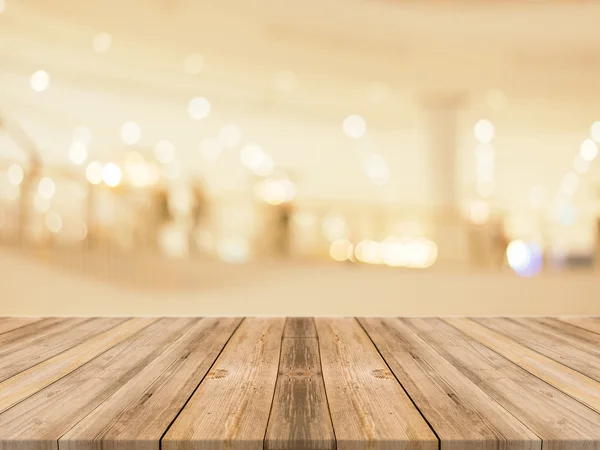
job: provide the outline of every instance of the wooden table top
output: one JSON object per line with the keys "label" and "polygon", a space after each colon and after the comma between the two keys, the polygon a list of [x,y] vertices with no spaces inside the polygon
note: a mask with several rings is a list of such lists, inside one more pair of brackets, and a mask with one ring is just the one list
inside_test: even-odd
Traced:
{"label": "wooden table top", "polygon": [[600,450],[600,318],[358,318],[0,318],[0,450],[300,450],[503,449]]}

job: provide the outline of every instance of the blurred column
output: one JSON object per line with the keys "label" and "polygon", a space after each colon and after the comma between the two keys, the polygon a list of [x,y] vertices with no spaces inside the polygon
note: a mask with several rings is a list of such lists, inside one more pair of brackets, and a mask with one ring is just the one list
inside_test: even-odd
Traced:
{"label": "blurred column", "polygon": [[458,172],[458,115],[463,99],[463,95],[450,93],[422,96],[421,101],[421,140],[428,163],[427,167],[430,190],[430,205],[432,209],[432,238],[438,246],[438,257],[436,266],[461,265],[466,265],[468,260],[467,231],[461,215]]}

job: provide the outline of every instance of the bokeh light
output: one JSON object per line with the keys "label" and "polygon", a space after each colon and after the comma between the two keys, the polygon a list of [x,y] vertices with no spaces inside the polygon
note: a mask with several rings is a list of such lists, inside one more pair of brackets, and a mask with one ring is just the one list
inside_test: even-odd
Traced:
{"label": "bokeh light", "polygon": [[353,139],[358,139],[364,136],[366,132],[366,123],[363,117],[359,115],[349,115],[343,122],[343,130],[345,134],[349,137]]}
{"label": "bokeh light", "polygon": [[36,92],[42,92],[48,89],[50,81],[50,75],[46,71],[42,70],[38,70],[31,75],[30,81],[30,85],[32,89]]}
{"label": "bokeh light", "polygon": [[475,124],[474,131],[474,135],[478,141],[484,144],[491,142],[495,134],[495,130],[493,124],[489,121],[485,119],[481,119]]}

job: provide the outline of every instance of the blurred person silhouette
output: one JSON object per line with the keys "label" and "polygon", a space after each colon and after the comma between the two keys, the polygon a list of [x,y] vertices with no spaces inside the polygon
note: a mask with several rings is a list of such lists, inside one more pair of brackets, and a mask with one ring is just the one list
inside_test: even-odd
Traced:
{"label": "blurred person silhouette", "polygon": [[285,202],[276,206],[276,230],[275,251],[278,256],[286,257],[290,256],[291,248],[291,221],[293,213],[293,208],[290,202]]}
{"label": "blurred person silhouette", "polygon": [[206,189],[203,183],[200,179],[196,179],[191,186],[191,190],[192,204],[190,213],[191,215],[191,225],[189,229],[189,247],[192,253],[199,253],[199,248],[195,238],[196,233],[202,228],[206,227],[209,215],[209,205],[208,198],[206,194]]}

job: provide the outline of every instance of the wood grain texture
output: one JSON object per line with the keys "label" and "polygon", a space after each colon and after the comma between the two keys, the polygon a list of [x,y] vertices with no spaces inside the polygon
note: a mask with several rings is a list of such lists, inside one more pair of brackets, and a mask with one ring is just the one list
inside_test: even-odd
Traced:
{"label": "wood grain texture", "polygon": [[440,319],[400,319],[457,369],[542,439],[544,450],[575,450],[600,448],[600,415],[571,397],[543,381],[497,353]]}
{"label": "wood grain texture", "polygon": [[158,319],[136,318],[127,321],[113,328],[91,338],[66,351],[36,365],[0,383],[0,413],[51,384],[133,335]]}
{"label": "wood grain texture", "polygon": [[46,333],[42,333],[37,337],[24,343],[15,342],[9,345],[0,347],[0,382],[7,379],[78,344],[91,336],[99,334],[125,321],[125,319],[113,318],[111,319],[75,319],[65,321],[65,327],[51,327]]}
{"label": "wood grain texture", "polygon": [[179,338],[98,407],[61,438],[59,444],[60,450],[101,450],[108,447],[120,450],[142,450],[146,449],[159,450],[160,439],[204,377],[226,343],[242,320],[234,318],[205,318],[186,325],[184,332]]}
{"label": "wood grain texture", "polygon": [[371,341],[355,319],[327,319],[317,318],[316,323],[321,355],[322,370],[330,408],[331,416],[339,450],[384,450],[416,449],[437,450],[438,440],[391,373]]}
{"label": "wood grain texture", "polygon": [[162,441],[162,450],[262,450],[277,377],[279,357],[285,320],[278,318],[251,318],[245,320],[236,331],[208,374],[188,403],[174,422]]}
{"label": "wood grain texture", "polygon": [[563,328],[554,329],[546,327],[542,323],[529,319],[490,318],[473,319],[488,328],[513,340],[543,355],[595,380],[600,382],[600,334],[595,346],[588,347],[576,342],[564,338],[559,335]]}
{"label": "wood grain texture", "polygon": [[469,319],[463,318],[450,318],[444,320],[456,328],[543,380],[600,413],[600,383],[576,371],[521,344]]}
{"label": "wood grain texture", "polygon": [[287,318],[284,333],[284,337],[291,338],[316,338],[317,336],[316,330],[313,318],[301,317],[303,318]]}
{"label": "wood grain texture", "polygon": [[436,433],[441,443],[441,450],[517,449],[528,450],[541,449],[541,441],[538,437],[474,383],[466,377],[402,322],[396,319],[359,319],[360,322],[377,347],[395,375]]}
{"label": "wood grain texture", "polygon": [[302,333],[295,332],[293,337],[283,339],[277,382],[264,445],[265,450],[335,450],[335,438],[328,407],[321,369],[318,341],[315,337],[302,338],[295,336],[304,333],[304,330],[314,330],[314,323],[307,323],[307,319],[287,319],[285,330],[302,330]]}
{"label": "wood grain texture", "polygon": [[[101,404],[109,399],[139,373],[149,366],[160,355],[179,339],[197,319],[186,319],[168,318],[137,323],[136,327],[141,328],[138,333],[134,333],[88,363],[71,372],[47,387],[20,402],[0,415],[0,450],[57,450],[60,438]],[[111,448],[111,443],[107,442],[107,447]]]}
{"label": "wood grain texture", "polygon": [[4,317],[0,319],[0,334],[2,334],[33,323],[41,320],[40,318],[18,317]]}
{"label": "wood grain texture", "polygon": [[524,319],[518,319],[519,322],[524,323],[528,326],[538,328],[543,331],[552,333],[568,342],[568,345],[572,345],[589,352],[600,354],[600,334],[593,332],[554,318],[528,318]]}
{"label": "wood grain texture", "polygon": [[[63,329],[74,319],[58,318],[46,318],[18,328],[9,331],[0,335],[0,348],[6,348],[12,345],[22,346],[40,337],[57,329]],[[83,321],[84,319],[79,319]]]}
{"label": "wood grain texture", "polygon": [[600,334],[600,317],[559,317],[558,320],[598,334]]}

